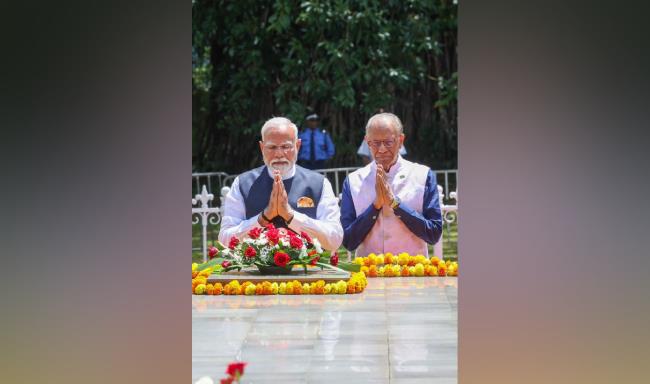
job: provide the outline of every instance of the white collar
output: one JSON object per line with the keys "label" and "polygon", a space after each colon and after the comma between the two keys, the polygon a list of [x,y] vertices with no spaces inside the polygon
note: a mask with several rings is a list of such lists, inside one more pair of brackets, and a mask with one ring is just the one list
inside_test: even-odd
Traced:
{"label": "white collar", "polygon": [[[295,176],[296,168],[295,162],[287,173],[285,174],[287,175],[283,175],[282,178],[284,180],[291,178]],[[269,176],[273,179],[274,177],[272,169],[270,166],[266,166],[267,171]]]}
{"label": "white collar", "polygon": [[[398,154],[398,157],[396,161],[391,167],[389,171],[388,170],[387,175],[391,177],[395,175],[398,171],[406,165],[404,160],[401,155]],[[374,160],[371,164],[371,169],[372,171],[376,171],[377,164]]]}

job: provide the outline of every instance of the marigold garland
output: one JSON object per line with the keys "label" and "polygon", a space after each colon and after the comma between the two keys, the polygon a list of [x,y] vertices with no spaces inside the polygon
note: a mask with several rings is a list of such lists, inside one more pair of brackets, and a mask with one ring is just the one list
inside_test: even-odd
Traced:
{"label": "marigold garland", "polygon": [[220,283],[211,284],[207,282],[207,270],[202,271],[195,274],[195,269],[192,273],[193,277],[192,282],[192,293],[198,295],[299,295],[348,294],[361,293],[367,285],[366,275],[360,272],[352,273],[351,278],[347,281],[341,280],[335,283],[325,283],[324,279],[311,283],[302,283],[296,280],[292,281],[279,283],[275,282],[265,281],[255,284],[249,281],[245,281],[241,284],[238,280],[234,280],[224,285]]}
{"label": "marigold garland", "polygon": [[443,261],[435,256],[428,258],[422,255],[410,255],[404,252],[397,255],[387,252],[388,253],[376,255],[373,252],[366,257],[356,257],[352,262],[361,266],[361,272],[370,277],[395,277],[399,276],[404,277],[415,276],[419,277],[424,276],[458,276],[458,262],[449,260]]}

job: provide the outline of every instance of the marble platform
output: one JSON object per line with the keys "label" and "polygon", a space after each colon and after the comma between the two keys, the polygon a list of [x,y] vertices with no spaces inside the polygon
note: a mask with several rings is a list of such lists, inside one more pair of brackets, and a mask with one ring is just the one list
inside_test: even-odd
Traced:
{"label": "marble platform", "polygon": [[249,362],[241,383],[457,383],[457,277],[401,277],[397,278],[370,278],[365,293],[352,295],[242,296],[192,296],[192,383],[206,374],[217,382],[224,377],[227,364],[236,360]]}

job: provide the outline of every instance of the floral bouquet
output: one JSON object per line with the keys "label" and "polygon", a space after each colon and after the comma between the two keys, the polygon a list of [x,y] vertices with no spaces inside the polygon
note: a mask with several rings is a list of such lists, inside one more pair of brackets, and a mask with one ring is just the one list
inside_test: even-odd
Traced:
{"label": "floral bouquet", "polygon": [[298,234],[290,229],[280,228],[275,228],[272,223],[263,228],[255,228],[249,231],[247,237],[241,240],[236,237],[231,238],[227,247],[223,246],[218,255],[223,258],[222,266],[224,271],[239,270],[245,267],[256,266],[262,274],[289,274],[294,265],[301,265],[306,273],[308,265],[331,268],[335,268],[338,263],[338,257],[335,253],[330,259],[329,263],[321,262],[322,250],[320,242],[315,238],[311,238],[305,231]]}

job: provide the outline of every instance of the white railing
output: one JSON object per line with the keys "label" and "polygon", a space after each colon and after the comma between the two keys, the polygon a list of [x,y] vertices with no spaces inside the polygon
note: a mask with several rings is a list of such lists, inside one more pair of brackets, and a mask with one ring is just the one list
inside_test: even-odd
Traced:
{"label": "white railing", "polygon": [[[455,204],[451,205],[445,204],[443,203],[445,195],[444,195],[442,186],[438,185],[438,190],[443,221],[443,225],[447,227],[449,233],[450,225],[456,221],[457,221],[458,211],[458,196],[457,191],[450,192],[449,199],[455,200]],[[443,260],[443,238],[442,234],[439,240],[433,247],[434,255]]]}
{"label": "white railing", "polygon": [[[202,185],[201,194],[196,194],[192,201],[192,224],[195,225],[201,223],[201,246],[203,261],[207,261],[207,233],[208,225],[218,225],[222,218],[223,206],[219,207],[210,207],[209,203],[214,199],[214,195],[208,192],[206,185]],[[457,221],[458,211],[458,196],[457,191],[450,192],[449,199],[455,201],[455,204],[443,204],[445,196],[442,185],[437,186],[440,198],[440,203],[443,223],[449,231],[450,225]],[[442,259],[443,257],[443,235],[434,246],[434,255]],[[221,188],[221,200],[223,203],[230,188],[225,186]],[[351,256],[351,252],[348,252],[348,262]],[[193,207],[200,203],[200,207]]]}
{"label": "white railing", "polygon": [[[193,184],[193,189],[198,193],[201,185],[207,185],[207,193],[213,193],[213,190],[218,190],[226,186],[230,186],[234,180],[239,175],[235,174],[230,174],[223,172],[202,172],[192,174]],[[315,170],[329,179],[332,184],[334,190],[335,196],[340,196],[343,182],[350,173],[360,168],[358,167],[341,167],[339,168],[331,168]],[[457,189],[457,178],[458,172],[455,168],[448,170],[442,170],[434,171],[437,179],[437,183],[443,187],[443,193],[451,198],[451,192]]]}
{"label": "white railing", "polygon": [[[201,247],[203,258],[203,262],[207,262],[207,230],[208,224],[217,225],[221,222],[221,213],[222,211],[220,207],[210,207],[209,202],[214,199],[214,195],[208,192],[204,184],[200,194],[196,194],[192,201],[192,224],[194,225],[200,222],[202,227],[201,238]],[[199,203],[200,203],[200,207],[196,208],[193,207]]]}

